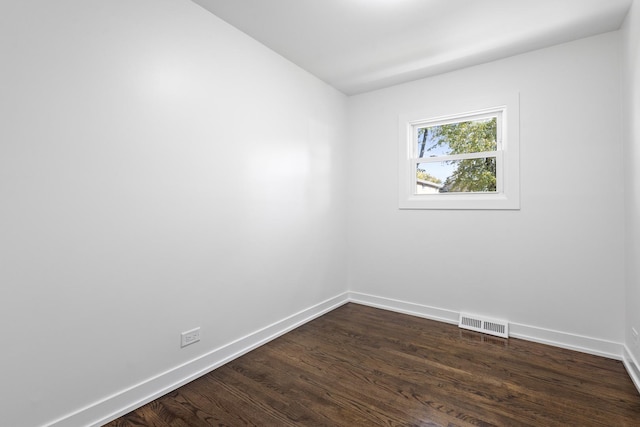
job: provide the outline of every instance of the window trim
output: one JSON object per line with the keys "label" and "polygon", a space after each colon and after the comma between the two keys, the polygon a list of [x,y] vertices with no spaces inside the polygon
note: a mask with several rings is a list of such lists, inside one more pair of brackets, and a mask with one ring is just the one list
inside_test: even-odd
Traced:
{"label": "window trim", "polygon": [[[399,209],[442,209],[515,210],[520,209],[519,184],[519,93],[508,95],[493,95],[473,101],[450,101],[448,107],[434,106],[431,111],[399,115]],[[497,191],[489,193],[453,193],[415,194],[415,169],[417,164],[421,163],[415,151],[415,130],[422,125],[434,126],[458,122],[470,119],[486,117],[500,111],[499,126],[501,130],[496,151],[480,153],[469,153],[438,157],[439,161],[465,158],[496,157]]]}

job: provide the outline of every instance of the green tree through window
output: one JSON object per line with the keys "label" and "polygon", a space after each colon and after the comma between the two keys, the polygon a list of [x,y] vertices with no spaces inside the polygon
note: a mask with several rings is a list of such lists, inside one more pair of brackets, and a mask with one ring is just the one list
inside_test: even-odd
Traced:
{"label": "green tree through window", "polygon": [[[451,155],[495,151],[497,147],[497,119],[495,117],[487,119],[467,121],[421,128],[418,129],[418,157]],[[491,157],[455,160],[445,160],[443,163],[456,167],[443,184],[439,192],[496,192],[496,157]],[[427,173],[418,169],[418,177],[421,172]],[[439,182],[432,179],[427,180],[434,182]]]}

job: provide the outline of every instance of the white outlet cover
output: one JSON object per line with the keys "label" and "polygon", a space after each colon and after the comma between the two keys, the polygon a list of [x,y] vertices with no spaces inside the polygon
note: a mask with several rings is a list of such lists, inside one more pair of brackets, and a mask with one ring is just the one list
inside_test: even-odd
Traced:
{"label": "white outlet cover", "polygon": [[191,330],[187,331],[181,333],[181,347],[184,347],[194,343],[200,341],[200,327],[198,327]]}

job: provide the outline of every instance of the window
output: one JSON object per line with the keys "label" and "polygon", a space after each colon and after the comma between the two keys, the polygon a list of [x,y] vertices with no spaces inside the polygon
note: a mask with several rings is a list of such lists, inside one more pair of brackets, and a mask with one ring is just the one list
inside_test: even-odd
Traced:
{"label": "window", "polygon": [[519,209],[518,103],[516,94],[510,101],[499,106],[443,116],[414,115],[400,117],[400,156],[399,160],[400,209]]}

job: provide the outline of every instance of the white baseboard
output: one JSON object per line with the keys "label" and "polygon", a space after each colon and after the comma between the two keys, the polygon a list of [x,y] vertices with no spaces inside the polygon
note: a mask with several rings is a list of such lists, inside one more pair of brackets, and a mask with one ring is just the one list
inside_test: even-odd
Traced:
{"label": "white baseboard", "polygon": [[[509,322],[509,335],[513,337],[582,352],[614,359],[621,360],[623,345],[619,343],[589,337]],[[387,298],[355,292],[349,292],[349,300],[356,303],[421,317],[453,324],[458,324],[460,313],[456,311]]]}
{"label": "white baseboard", "polygon": [[[460,312],[419,304],[356,292],[346,292],[301,311],[210,352],[78,410],[50,423],[45,427],[75,427],[82,426],[99,427],[177,388],[310,321],[349,302],[360,304],[452,324],[458,324]],[[623,344],[515,323],[509,323],[510,336],[527,340],[615,359],[622,360],[633,382],[640,392],[640,366]]]}
{"label": "white baseboard", "polygon": [[226,345],[144,381],[78,410],[50,423],[45,427],[73,427],[84,426],[99,427],[191,381],[288,332],[348,302],[348,293],[344,293],[303,310]]}
{"label": "white baseboard", "polygon": [[625,344],[622,361],[631,379],[640,394],[640,365],[626,345]]}
{"label": "white baseboard", "polygon": [[623,344],[601,339],[574,334],[510,322],[509,325],[509,335],[512,337],[580,352],[613,359],[618,360],[622,359]]}
{"label": "white baseboard", "polygon": [[458,324],[459,317],[459,313],[454,311],[393,299],[356,292],[349,292],[349,301],[356,303],[373,307],[406,314],[438,321],[453,324]]}

